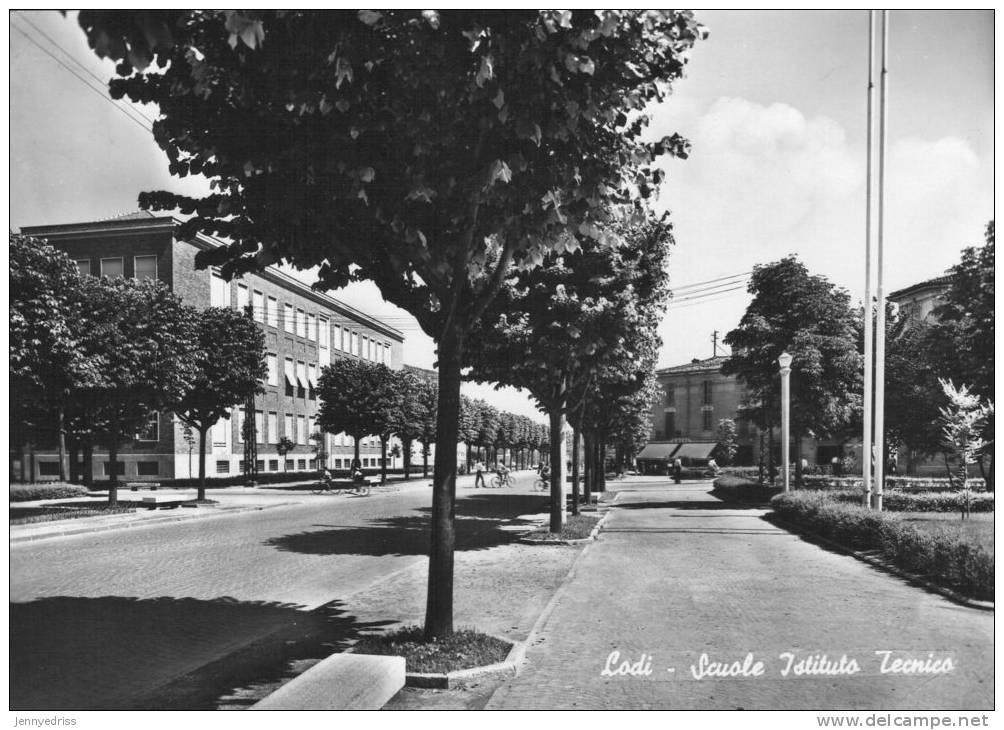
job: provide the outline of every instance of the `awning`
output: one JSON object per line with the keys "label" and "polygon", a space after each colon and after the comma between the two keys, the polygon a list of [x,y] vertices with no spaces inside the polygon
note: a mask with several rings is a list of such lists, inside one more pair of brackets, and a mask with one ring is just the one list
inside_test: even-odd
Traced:
{"label": "awning", "polygon": [[678,443],[650,443],[645,446],[642,451],[636,458],[636,460],[668,460],[681,445]]}
{"label": "awning", "polygon": [[316,389],[317,387],[317,368],[311,364],[312,365],[308,365],[307,376],[308,381],[311,388]]}
{"label": "awning", "polygon": [[674,458],[684,458],[697,459],[701,460],[710,458],[711,454],[717,445],[716,443],[701,443],[694,442],[682,444],[679,450],[675,453]]}
{"label": "awning", "polygon": [[296,368],[296,378],[299,383],[300,387],[307,389],[309,385],[307,381],[305,364],[301,363],[297,363]]}
{"label": "awning", "polygon": [[296,378],[294,372],[294,365],[292,361],[287,359],[285,360],[284,373],[287,384],[292,387],[297,387]]}

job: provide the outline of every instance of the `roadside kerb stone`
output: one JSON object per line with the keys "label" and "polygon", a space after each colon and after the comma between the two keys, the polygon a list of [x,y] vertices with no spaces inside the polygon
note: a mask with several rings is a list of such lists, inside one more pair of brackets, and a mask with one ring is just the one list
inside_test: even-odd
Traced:
{"label": "roadside kerb stone", "polygon": [[576,545],[589,543],[596,540],[604,522],[609,514],[609,509],[605,514],[599,519],[587,537],[583,538],[550,540],[546,539],[536,539],[528,536],[529,532],[517,538],[517,542],[534,545]]}
{"label": "roadside kerb stone", "polygon": [[490,635],[510,645],[510,649],[504,661],[498,663],[445,673],[420,673],[412,672],[406,673],[405,686],[432,689],[448,689],[455,688],[458,684],[476,679],[482,679],[497,677],[515,676],[525,656],[526,648],[526,642],[515,642],[504,637]]}
{"label": "roadside kerb stone", "polygon": [[922,576],[906,571],[893,563],[854,549],[784,520],[772,513],[769,521],[778,526],[832,549],[852,556],[858,559],[895,575],[926,590],[939,594],[956,603],[969,607],[987,611],[995,611],[995,602],[975,599],[928,580]]}
{"label": "roadside kerb stone", "polygon": [[340,653],[329,656],[254,705],[249,709],[259,711],[322,710],[379,710],[405,685],[405,662],[404,657]]}

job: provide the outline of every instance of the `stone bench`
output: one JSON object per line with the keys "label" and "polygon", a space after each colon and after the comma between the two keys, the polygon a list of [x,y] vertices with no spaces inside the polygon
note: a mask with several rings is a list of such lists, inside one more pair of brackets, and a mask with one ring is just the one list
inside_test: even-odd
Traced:
{"label": "stone bench", "polygon": [[303,710],[327,711],[334,710],[379,710],[406,684],[405,661],[403,657],[340,653],[325,659],[251,707],[251,710],[276,710],[280,711]]}

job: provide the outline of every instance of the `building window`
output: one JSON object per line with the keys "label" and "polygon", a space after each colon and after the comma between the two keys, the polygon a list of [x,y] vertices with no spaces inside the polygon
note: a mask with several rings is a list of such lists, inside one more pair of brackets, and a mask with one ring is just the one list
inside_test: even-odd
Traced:
{"label": "building window", "polygon": [[307,444],[307,435],[306,430],[305,417],[301,415],[302,416],[297,416],[297,436],[296,443],[303,444]]}
{"label": "building window", "polygon": [[229,474],[230,469],[230,465],[229,460],[216,460],[216,474]]}
{"label": "building window", "polygon": [[268,416],[267,431],[267,444],[277,444],[279,439],[278,432],[278,423],[277,416],[279,415],[275,412],[269,412]]}
{"label": "building window", "polygon": [[341,469],[342,467],[342,459],[334,459],[334,468],[337,469]]}
{"label": "building window", "polygon": [[137,464],[137,474],[140,476],[159,476],[159,462],[155,461],[139,461]]}
{"label": "building window", "polygon": [[147,422],[143,427],[136,435],[136,441],[155,442],[159,441],[159,413],[155,412],[149,415]]}
{"label": "building window", "polygon": [[266,443],[267,435],[264,431],[264,415],[262,411],[258,411],[256,410],[254,415],[255,435],[255,439],[256,443]]}
{"label": "building window", "polygon": [[253,316],[254,320],[261,323],[265,323],[265,309],[264,296],[262,292],[255,290],[253,293],[252,307],[253,305]]}
{"label": "building window", "polygon": [[712,405],[712,381],[708,380],[703,381],[703,405]]}
{"label": "building window", "polygon": [[306,337],[305,322],[305,314],[304,310],[297,308],[295,314],[295,334],[300,337]]}
{"label": "building window", "polygon": [[293,459],[286,459],[284,463],[284,469],[288,471],[288,470],[296,468],[295,467],[295,463]]}
{"label": "building window", "polygon": [[294,367],[294,361],[290,358],[285,358],[284,363],[284,375],[287,387],[295,388],[297,384]]}
{"label": "building window", "polygon": [[665,413],[665,433],[666,437],[672,439],[676,434],[675,419],[676,413]]}
{"label": "building window", "polygon": [[297,462],[297,469],[300,470],[305,470],[307,467],[306,463],[306,459],[298,459]]}
{"label": "building window", "polygon": [[290,304],[283,304],[283,319],[284,331],[291,334],[294,333],[294,307]]}
{"label": "building window", "polygon": [[312,396],[313,398],[313,392],[316,391],[318,384],[318,375],[317,373],[318,369],[316,363],[308,363],[307,368],[307,376],[308,382]]}
{"label": "building window", "polygon": [[270,459],[268,463],[268,470],[273,472],[278,471],[278,459]]}
{"label": "building window", "polygon": [[296,435],[294,429],[294,422],[292,414],[287,413],[284,417],[284,436],[288,438],[295,443],[296,441]]}
{"label": "building window", "polygon": [[79,273],[82,275],[90,275],[91,271],[91,264],[90,259],[80,259],[74,261],[78,268]]}
{"label": "building window", "polygon": [[361,357],[365,360],[370,360],[370,342],[369,338],[363,335],[361,339]]}
{"label": "building window", "polygon": [[317,317],[313,314],[309,313],[306,315],[307,319],[307,339],[317,342]]}
{"label": "building window", "polygon": [[211,275],[211,299],[210,304],[214,307],[230,307],[230,301],[229,283],[218,274],[214,272]]}
{"label": "building window", "polygon": [[256,471],[260,473],[265,471],[265,460],[256,460],[255,465],[256,463]]}
{"label": "building window", "polygon": [[392,349],[390,344],[386,343],[384,347],[385,357],[385,364],[390,366],[392,362]]}
{"label": "building window", "polygon": [[278,327],[278,303],[276,298],[269,296],[266,301],[266,320],[268,325],[272,327]]}
{"label": "building window", "polygon": [[[116,476],[124,476],[124,463],[121,461],[116,461],[114,471]],[[111,476],[113,471],[111,463],[107,461],[103,463],[103,473],[107,476]]]}
{"label": "building window", "polygon": [[705,431],[712,431],[712,425],[713,411],[709,409],[710,410],[702,410],[702,429]]}
{"label": "building window", "polygon": [[296,379],[299,386],[305,390],[309,388],[309,384],[307,380],[305,363],[297,360],[296,367]]}
{"label": "building window", "polygon": [[244,414],[244,410],[236,407],[232,409],[232,418],[234,422],[238,424],[237,435],[237,444],[243,444],[245,440],[245,436],[246,420]]}
{"label": "building window", "polygon": [[139,280],[146,279],[156,280],[158,278],[157,261],[157,255],[149,255],[145,256],[134,256],[134,278]]}
{"label": "building window", "polygon": [[100,261],[100,275],[104,277],[124,277],[123,258],[119,257],[117,258],[102,258]]}
{"label": "building window", "polygon": [[668,407],[675,407],[675,386],[671,384],[664,385],[665,399],[665,405]]}
{"label": "building window", "polygon": [[249,293],[249,289],[247,285],[238,282],[237,289],[237,308],[242,314],[250,304]]}
{"label": "building window", "polygon": [[308,437],[315,435],[315,419],[311,416],[307,416],[307,427]]}
{"label": "building window", "polygon": [[359,334],[356,332],[352,332],[351,337],[350,354],[358,357],[360,353],[359,352]]}
{"label": "building window", "polygon": [[268,384],[274,386],[278,385],[277,355],[273,353],[269,353],[266,358],[267,364],[267,373],[268,371],[267,380]]}
{"label": "building window", "polygon": [[322,317],[318,317],[318,336],[319,348],[325,350],[330,349],[330,321]]}
{"label": "building window", "polygon": [[38,472],[39,476],[59,476],[60,472],[60,465],[58,461],[38,461]]}

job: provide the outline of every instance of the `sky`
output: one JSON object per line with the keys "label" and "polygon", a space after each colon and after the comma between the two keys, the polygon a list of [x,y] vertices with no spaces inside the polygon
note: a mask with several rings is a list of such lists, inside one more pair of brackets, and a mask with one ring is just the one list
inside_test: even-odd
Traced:
{"label": "sky", "polygon": [[[663,341],[659,367],[711,356],[713,332],[720,339],[738,323],[749,301],[743,278],[754,267],[795,253],[813,273],[822,274],[860,300],[864,291],[866,107],[868,12],[864,11],[695,11],[710,35],[693,48],[685,77],[674,85],[674,94],[652,111],[652,136],[679,132],[693,143],[690,158],[663,162],[669,176],[656,204],[671,211],[676,242],[669,266],[672,287],[678,291],[658,331]],[[994,14],[984,11],[891,11],[889,36],[884,288],[885,293],[940,274],[958,260],[962,248],[981,243],[984,225],[994,217]],[[134,211],[139,191],[161,189],[200,194],[205,182],[168,176],[166,158],[145,128],[149,121],[132,119],[97,89],[112,75],[112,63],[95,58],[74,19],[52,11],[29,11],[10,15],[10,227],[90,221]],[[408,314],[383,301],[374,285],[357,283],[332,295],[401,329],[406,335],[404,362],[431,368],[436,348]],[[463,391],[511,411],[541,418],[532,402],[520,391],[467,384]],[[155,107],[138,109],[153,120]]]}

